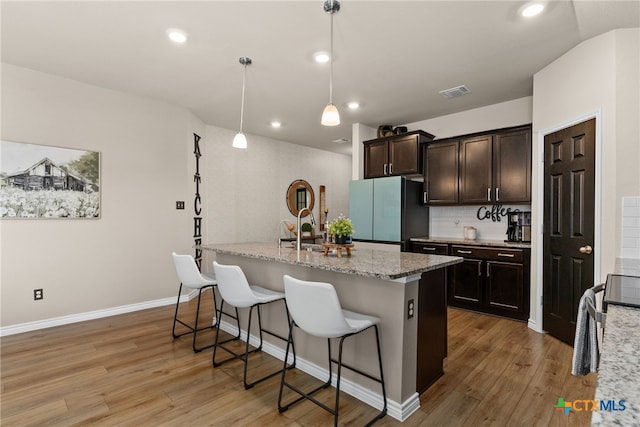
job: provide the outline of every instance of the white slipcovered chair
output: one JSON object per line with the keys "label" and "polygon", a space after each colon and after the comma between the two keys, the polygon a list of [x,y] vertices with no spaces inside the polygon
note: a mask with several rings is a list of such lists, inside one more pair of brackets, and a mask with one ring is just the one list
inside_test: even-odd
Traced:
{"label": "white slipcovered chair", "polygon": [[[290,328],[285,355],[285,361],[288,356],[289,348],[293,343],[293,330],[296,325],[305,332],[316,337],[327,338],[328,345],[329,375],[327,382],[310,391],[306,392],[286,382],[286,370],[282,371],[281,383],[278,400],[278,408],[280,412],[285,412],[291,406],[304,399],[308,399],[334,415],[334,425],[338,426],[338,417],[341,371],[343,367],[379,383],[382,390],[383,408],[367,425],[372,424],[386,415],[387,409],[386,391],[384,382],[378,326],[379,318],[342,309],[335,288],[330,283],[303,281],[284,274],[285,297],[291,316]],[[343,363],[342,359],[343,345],[345,339],[371,328],[375,329],[376,342],[379,368],[379,376],[375,376]],[[332,363],[337,363],[337,371],[335,407],[331,408],[313,397],[315,393],[331,385],[332,371]],[[296,392],[300,397],[286,404],[282,403],[284,386]],[[334,359],[331,352],[331,338],[339,338],[338,358]]]}

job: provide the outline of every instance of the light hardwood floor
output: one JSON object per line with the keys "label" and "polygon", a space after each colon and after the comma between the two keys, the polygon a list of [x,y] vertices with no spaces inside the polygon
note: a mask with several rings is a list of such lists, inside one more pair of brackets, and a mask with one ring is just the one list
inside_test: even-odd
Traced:
{"label": "light hardwood floor", "polygon": [[[1,426],[133,425],[138,426],[237,426],[308,426],[331,425],[332,416],[309,402],[302,402],[281,415],[276,409],[279,377],[273,378],[249,390],[242,388],[242,364],[236,360],[214,369],[211,365],[211,350],[193,354],[188,336],[174,341],[170,330],[174,307],[167,306],[133,313],[1,338]],[[420,409],[402,424],[388,416],[376,424],[382,426],[478,426],[560,426],[565,425],[586,426],[590,424],[591,413],[571,412],[567,417],[553,408],[559,396],[568,401],[594,398],[596,374],[580,377],[570,376],[572,348],[549,336],[533,332],[523,323],[449,308],[449,343],[444,376],[422,395]],[[361,425],[376,413],[372,408],[344,394],[341,398],[341,425]],[[251,358],[250,375],[281,367],[281,363],[268,355],[256,354]],[[299,383],[317,384],[315,380],[297,370],[291,376]],[[203,307],[202,322],[211,319],[212,306]],[[323,391],[322,399],[331,402],[333,389]],[[193,313],[196,305],[193,301],[182,306]],[[203,343],[214,336],[211,332],[203,335]]]}

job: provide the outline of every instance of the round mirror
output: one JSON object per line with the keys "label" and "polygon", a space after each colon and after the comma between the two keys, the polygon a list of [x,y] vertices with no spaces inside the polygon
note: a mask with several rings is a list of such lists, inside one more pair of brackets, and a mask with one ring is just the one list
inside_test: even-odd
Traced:
{"label": "round mirror", "polygon": [[[292,214],[297,217],[300,210],[307,207],[313,211],[315,200],[315,196],[311,186],[306,180],[296,180],[291,183],[287,191],[286,200],[287,198],[287,206]],[[305,217],[310,214],[306,210],[301,217]]]}

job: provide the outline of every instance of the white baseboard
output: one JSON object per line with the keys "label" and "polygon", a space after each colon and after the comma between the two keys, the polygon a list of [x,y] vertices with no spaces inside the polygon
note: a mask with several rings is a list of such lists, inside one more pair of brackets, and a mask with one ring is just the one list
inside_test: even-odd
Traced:
{"label": "white baseboard", "polygon": [[[379,410],[383,408],[383,401],[382,394],[362,386],[342,377],[341,384],[341,391],[346,393],[367,404]],[[404,402],[399,403],[387,398],[387,415],[399,421],[404,421],[420,407],[419,394],[417,392]],[[328,369],[317,365],[297,356],[296,364],[296,368],[322,381],[326,381],[329,374]],[[263,340],[263,346],[262,350],[266,353],[284,362],[285,350]],[[234,325],[222,320],[220,328],[232,335],[237,335],[239,329]],[[252,334],[249,343],[254,346],[259,346],[259,337]],[[245,330],[241,330],[240,337],[244,342],[247,338],[247,334]],[[332,384],[335,388],[337,374],[333,373],[332,378]],[[288,363],[293,363],[292,355],[289,355]]]}
{"label": "white baseboard", "polygon": [[535,320],[531,319],[528,319],[528,327],[533,330],[540,333],[546,333]]}
{"label": "white baseboard", "polygon": [[[0,337],[58,326],[81,322],[91,320],[153,308],[168,305],[176,304],[176,297],[172,297],[116,307],[71,315],[24,323],[0,328]],[[197,296],[197,289],[187,294],[182,294],[180,298],[180,302],[186,302]]]}

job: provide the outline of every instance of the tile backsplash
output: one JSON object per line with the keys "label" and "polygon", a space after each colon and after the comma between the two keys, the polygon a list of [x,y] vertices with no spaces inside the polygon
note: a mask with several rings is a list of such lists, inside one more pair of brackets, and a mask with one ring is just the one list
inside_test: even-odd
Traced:
{"label": "tile backsplash", "polygon": [[640,259],[640,197],[623,197],[622,200],[623,207],[622,214],[622,245],[621,258],[633,258]]}
{"label": "tile backsplash", "polygon": [[[506,217],[501,216],[499,221],[493,221],[490,219],[478,220],[478,210],[482,207],[481,214],[485,214],[487,210],[491,211],[492,207],[490,204],[485,206],[466,206],[430,207],[429,213],[430,217],[429,237],[436,238],[463,238],[463,226],[474,226],[477,230],[477,239],[498,240],[505,240],[508,223]],[[501,209],[507,209],[523,211],[531,211],[530,205],[503,205]]]}

